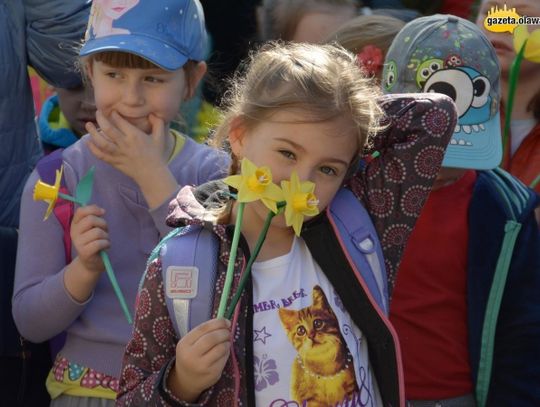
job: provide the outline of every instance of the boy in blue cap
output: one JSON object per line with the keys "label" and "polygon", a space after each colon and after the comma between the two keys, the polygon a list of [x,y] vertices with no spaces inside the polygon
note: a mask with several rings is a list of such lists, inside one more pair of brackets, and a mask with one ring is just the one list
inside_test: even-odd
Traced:
{"label": "boy in blue cap", "polygon": [[[409,241],[398,274],[390,277],[393,289],[390,316],[400,338],[403,356],[407,398],[412,406],[539,405],[540,401],[540,307],[540,237],[533,210],[539,203],[538,196],[504,171],[495,168],[501,163],[502,152],[499,110],[499,65],[494,49],[479,29],[469,21],[451,15],[435,15],[417,19],[406,25],[396,37],[387,55],[383,76],[383,88],[390,93],[429,92],[445,93],[455,101],[459,115],[458,124],[446,152],[442,169]],[[433,129],[437,128],[440,117],[426,117]],[[402,201],[404,211],[415,202],[412,198]]]}

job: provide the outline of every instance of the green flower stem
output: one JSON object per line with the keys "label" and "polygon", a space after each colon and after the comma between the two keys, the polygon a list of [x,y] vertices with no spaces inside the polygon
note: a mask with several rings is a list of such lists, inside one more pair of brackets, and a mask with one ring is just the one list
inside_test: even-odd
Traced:
{"label": "green flower stem", "polygon": [[58,195],[61,198],[65,200],[73,202],[81,206],[85,206],[85,204],[76,198],[66,194],[59,192]]}
{"label": "green flower stem", "polygon": [[232,299],[230,304],[225,315],[226,319],[231,319],[235,308],[241,296],[244,289],[246,283],[251,271],[252,265],[256,259],[260,251],[265,239],[271,222],[273,218],[276,214],[270,210],[267,216],[262,230],[257,240],[256,245],[252,254],[246,266],[246,268],[240,280],[236,293]]}
{"label": "green flower stem", "polygon": [[519,52],[514,59],[511,65],[509,75],[509,84],[507,102],[506,106],[505,119],[503,139],[503,152],[506,152],[509,136],[510,130],[511,118],[513,107],[515,94],[517,86],[518,77],[521,63],[523,59],[525,48],[527,43],[526,39]]}
{"label": "green flower stem", "polygon": [[231,248],[229,258],[223,291],[221,296],[219,305],[218,309],[217,318],[222,318],[225,313],[227,302],[228,297],[230,292],[233,280],[234,268],[241,231],[241,226],[243,215],[244,208],[245,204],[244,202],[239,202],[238,209],[235,226]]}
{"label": "green flower stem", "polygon": [[[119,301],[120,305],[129,324],[132,324],[132,318],[124,296],[122,292],[118,283],[109,258],[108,254],[102,250],[99,254],[104,264],[107,274],[112,285],[115,293]],[[67,194],[59,193],[58,196],[63,199],[73,202],[81,206],[85,206],[87,203],[80,200]]]}
{"label": "green flower stem", "polygon": [[540,172],[532,182],[529,187],[532,189],[534,189],[540,182]]}
{"label": "green flower stem", "polygon": [[115,293],[120,303],[121,307],[128,322],[130,325],[133,322],[126,302],[122,292],[118,283],[114,272],[108,255],[104,250],[100,251],[100,256],[105,266],[106,271]]}

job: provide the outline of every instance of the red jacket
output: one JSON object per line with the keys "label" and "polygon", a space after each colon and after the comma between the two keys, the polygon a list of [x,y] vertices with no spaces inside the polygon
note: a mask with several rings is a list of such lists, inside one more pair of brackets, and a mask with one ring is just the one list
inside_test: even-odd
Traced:
{"label": "red jacket", "polygon": [[[522,181],[525,185],[529,186],[536,177],[540,175],[540,123],[538,123],[523,141],[513,156],[510,159],[508,152],[506,150],[502,167],[510,173]],[[538,183],[535,188],[536,192],[540,193],[540,183]]]}

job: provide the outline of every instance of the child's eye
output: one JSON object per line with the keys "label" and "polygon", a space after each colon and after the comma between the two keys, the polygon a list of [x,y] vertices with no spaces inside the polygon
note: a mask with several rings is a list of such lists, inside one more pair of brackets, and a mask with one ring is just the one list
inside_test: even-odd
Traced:
{"label": "child's eye", "polygon": [[295,155],[291,151],[285,150],[279,150],[279,153],[283,155],[285,157],[289,159],[295,159]]}
{"label": "child's eye", "polygon": [[324,166],[320,168],[320,170],[323,174],[328,175],[334,176],[337,175],[337,171],[334,168],[326,166]]}
{"label": "child's eye", "polygon": [[163,83],[163,80],[159,78],[151,76],[147,76],[146,78],[145,76],[145,81],[152,83]]}
{"label": "child's eye", "polygon": [[110,71],[112,72],[107,72],[105,75],[111,78],[115,79],[120,77],[120,74],[118,72]]}

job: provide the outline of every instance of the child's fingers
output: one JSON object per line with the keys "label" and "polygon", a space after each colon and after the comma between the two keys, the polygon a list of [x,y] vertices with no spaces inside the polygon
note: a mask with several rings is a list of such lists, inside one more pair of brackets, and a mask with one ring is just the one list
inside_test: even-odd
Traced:
{"label": "child's fingers", "polygon": [[85,233],[94,228],[101,230],[108,231],[107,221],[101,217],[93,215],[88,215],[77,222],[73,225],[77,232],[81,234]]}
{"label": "child's fingers", "polygon": [[133,135],[140,134],[144,134],[140,129],[133,124],[128,121],[115,111],[114,110],[111,114],[110,120],[118,130],[118,131],[122,133],[123,137],[127,137],[128,138]]}
{"label": "child's fingers", "polygon": [[79,239],[79,243],[84,246],[89,245],[91,242],[99,240],[109,241],[109,236],[107,232],[102,229],[95,227],[86,231],[80,235]]}
{"label": "child's fingers", "polygon": [[163,149],[165,141],[165,125],[164,120],[151,113],[148,118],[150,123],[152,127],[151,136],[153,140],[154,144],[155,144]]}
{"label": "child's fingers", "polygon": [[185,336],[185,340],[186,344],[192,346],[203,336],[213,331],[221,329],[230,329],[230,321],[223,319],[212,319],[205,322],[196,327],[192,330]]}
{"label": "child's fingers", "polygon": [[98,130],[96,126],[93,123],[89,122],[84,126],[90,135],[90,141],[89,146],[96,157],[101,158],[95,153],[96,149],[99,151],[100,155],[107,154],[111,155],[118,151],[118,147],[115,142],[105,135],[106,134],[104,129]]}
{"label": "child's fingers", "polygon": [[231,342],[229,340],[221,342],[212,347],[209,351],[204,354],[201,359],[203,363],[207,364],[209,366],[216,364],[224,358],[227,359],[230,353]]}
{"label": "child's fingers", "polygon": [[108,140],[116,144],[120,143],[125,138],[125,134],[117,127],[116,123],[121,119],[119,114],[113,110],[110,117],[106,117],[100,110],[96,110],[96,119],[99,126],[102,132]]}
{"label": "child's fingers", "polygon": [[94,255],[98,253],[103,250],[106,250],[110,248],[110,241],[107,239],[101,239],[97,240],[94,240],[87,244],[83,246],[82,250],[78,252],[80,256],[81,255],[84,257],[89,257]]}
{"label": "child's fingers", "polygon": [[226,329],[219,329],[208,332],[203,335],[199,337],[197,341],[193,343],[193,347],[197,352],[198,354],[203,355],[210,351],[213,347],[219,344],[230,340],[230,330]]}
{"label": "child's fingers", "polygon": [[87,217],[91,215],[98,217],[102,217],[105,213],[105,209],[101,208],[94,204],[90,205],[89,205],[82,207],[77,208],[74,214],[73,218],[72,223],[76,224],[86,217]]}

